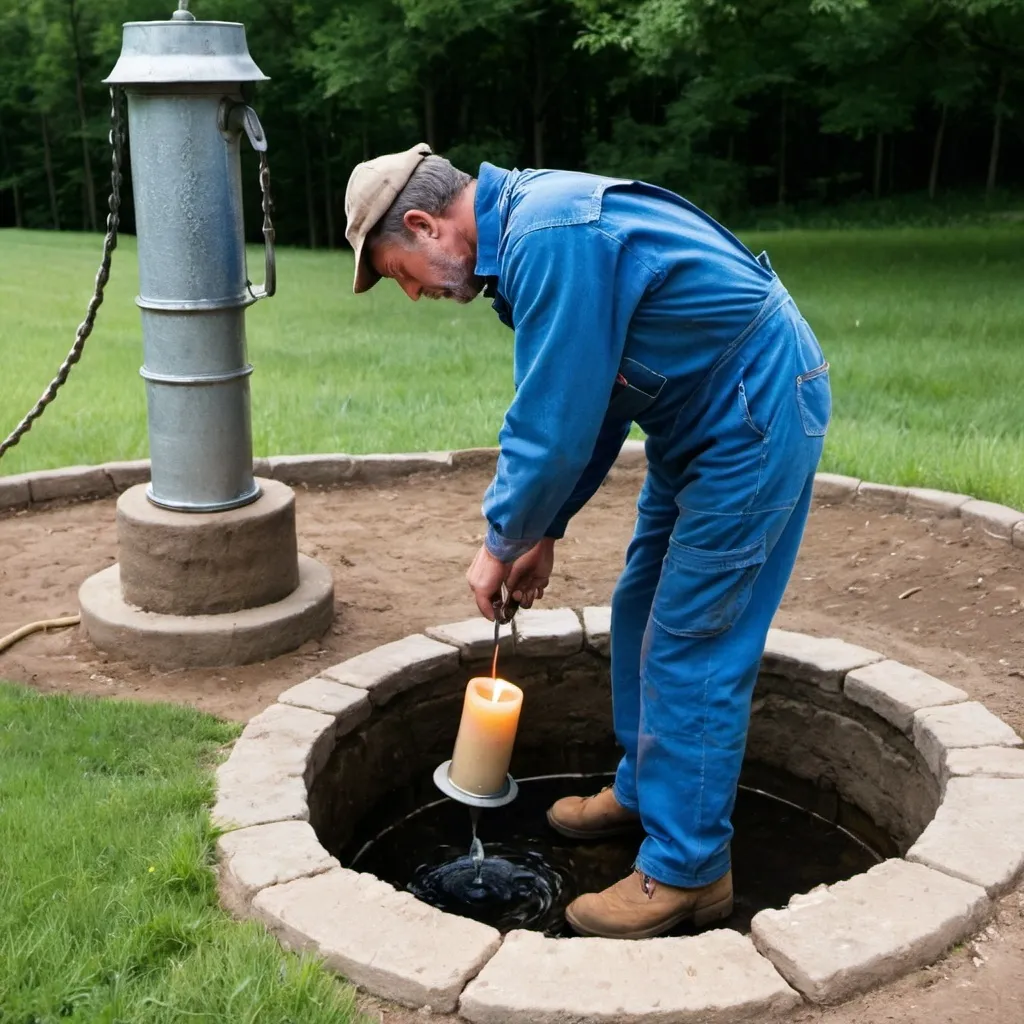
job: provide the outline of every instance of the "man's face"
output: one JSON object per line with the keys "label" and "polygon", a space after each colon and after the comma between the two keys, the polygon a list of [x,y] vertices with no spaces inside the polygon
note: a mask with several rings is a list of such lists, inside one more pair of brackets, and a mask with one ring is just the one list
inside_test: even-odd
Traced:
{"label": "man's face", "polygon": [[443,220],[436,220],[431,224],[432,230],[419,231],[402,242],[379,242],[371,249],[371,264],[382,277],[394,279],[411,300],[417,301],[421,297],[436,299],[447,298],[464,304],[472,301],[483,288],[484,280],[475,274],[476,255],[466,239]]}

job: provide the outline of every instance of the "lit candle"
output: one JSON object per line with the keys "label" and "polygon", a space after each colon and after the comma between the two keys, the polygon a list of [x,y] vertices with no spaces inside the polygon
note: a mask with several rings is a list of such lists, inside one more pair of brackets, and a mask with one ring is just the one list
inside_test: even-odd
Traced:
{"label": "lit candle", "polygon": [[490,796],[501,792],[505,787],[523,699],[522,691],[512,683],[499,679],[476,677],[467,684],[462,716],[449,771],[449,781],[464,792],[479,796]]}

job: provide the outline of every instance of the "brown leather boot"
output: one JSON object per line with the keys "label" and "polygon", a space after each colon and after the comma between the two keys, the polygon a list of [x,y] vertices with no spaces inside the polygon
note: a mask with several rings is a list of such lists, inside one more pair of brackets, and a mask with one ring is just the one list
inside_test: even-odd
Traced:
{"label": "brown leather boot", "polygon": [[615,798],[612,787],[607,787],[595,796],[563,798],[554,803],[547,813],[547,819],[552,828],[563,836],[577,840],[600,839],[629,833],[640,829],[640,818],[638,814],[622,807]]}
{"label": "brown leather boot", "polygon": [[621,939],[645,939],[665,934],[684,922],[690,922],[698,928],[729,917],[734,907],[731,870],[719,880],[701,888],[691,889],[676,888],[656,882],[648,876],[636,872],[600,893],[583,895],[570,904],[566,911],[566,920],[579,935]]}

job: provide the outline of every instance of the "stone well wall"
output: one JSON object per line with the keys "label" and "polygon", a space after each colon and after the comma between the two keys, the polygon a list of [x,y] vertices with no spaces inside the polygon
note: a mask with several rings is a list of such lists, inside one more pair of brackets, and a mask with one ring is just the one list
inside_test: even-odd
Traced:
{"label": "stone well wall", "polygon": [[[261,920],[287,947],[315,950],[329,966],[371,992],[415,1006],[459,1011],[475,1023],[680,1020],[727,1021],[761,1020],[801,1001],[834,1002],[931,962],[983,923],[995,897],[1016,883],[1024,869],[1024,744],[1008,726],[953,686],[844,641],[772,630],[754,701],[749,749],[752,771],[768,764],[777,778],[803,778],[829,816],[893,833],[887,859],[860,876],[792,898],[787,907],[756,914],[749,937],[721,930],[689,938],[627,943],[498,932],[476,922],[442,912],[372,876],[343,868],[331,851],[343,846],[360,820],[390,793],[420,780],[431,798],[429,771],[451,754],[465,681],[485,668],[493,637],[490,624],[478,619],[438,627],[351,658],[284,692],[276,703],[250,722],[219,772],[215,823],[228,832],[219,841],[222,900],[235,914]],[[505,639],[503,673],[523,683],[526,702],[516,764],[517,773],[606,769],[614,757],[608,720],[608,608],[522,611]],[[593,968],[599,962],[607,987],[596,986]],[[603,730],[605,742],[593,745],[594,729]]]}

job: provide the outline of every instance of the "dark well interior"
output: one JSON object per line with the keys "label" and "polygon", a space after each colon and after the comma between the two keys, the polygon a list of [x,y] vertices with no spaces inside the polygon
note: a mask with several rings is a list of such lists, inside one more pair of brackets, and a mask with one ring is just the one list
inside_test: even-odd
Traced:
{"label": "dark well interior", "polygon": [[[938,786],[907,737],[869,710],[816,685],[762,672],[755,692],[742,785],[788,800],[852,833],[882,857],[902,855],[934,815],[939,799]],[[440,797],[430,778],[436,765],[450,758],[461,714],[465,684],[471,676],[488,674],[489,666],[481,661],[443,679],[416,686],[377,709],[364,725],[340,739],[310,787],[310,820],[324,846],[348,866],[359,849],[383,829]],[[569,774],[600,775],[614,769],[619,755],[612,731],[608,661],[590,650],[569,656],[536,659],[505,657],[500,674],[523,688],[524,702],[511,769],[516,778]],[[480,829],[486,843],[487,816],[502,812],[486,812]],[[467,815],[465,843],[470,841]],[[591,791],[605,780],[594,779]]]}

